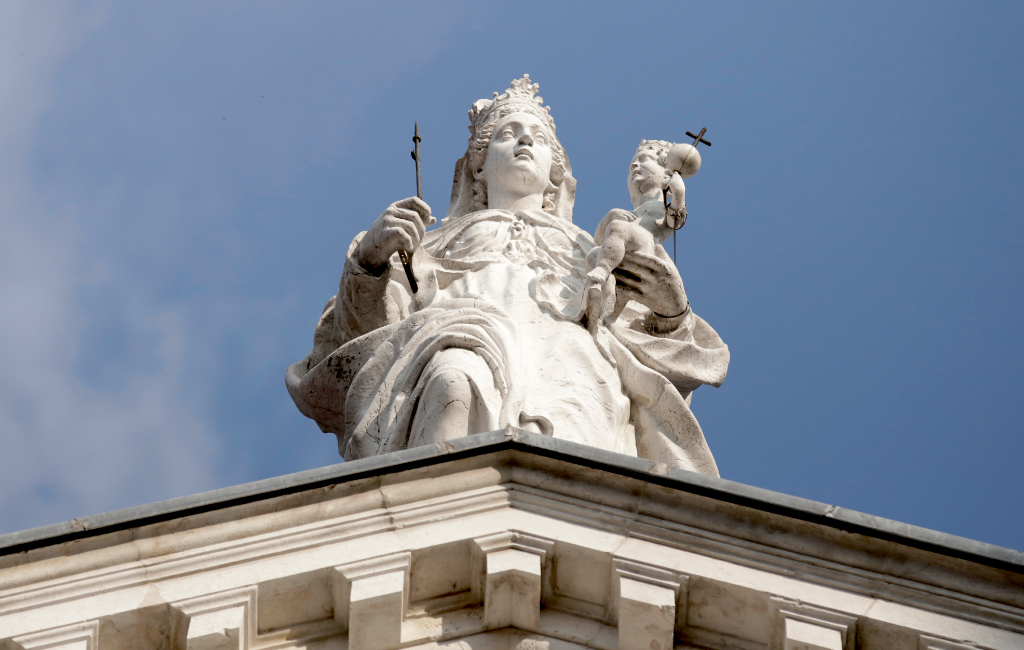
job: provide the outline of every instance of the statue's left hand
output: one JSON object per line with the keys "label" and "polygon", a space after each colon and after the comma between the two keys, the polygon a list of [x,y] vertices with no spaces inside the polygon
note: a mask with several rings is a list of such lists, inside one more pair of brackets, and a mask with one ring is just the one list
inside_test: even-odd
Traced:
{"label": "statue's left hand", "polygon": [[617,295],[618,300],[634,300],[646,306],[661,318],[674,318],[685,313],[689,305],[682,280],[675,266],[658,257],[638,252],[627,252],[621,264],[613,271],[616,277]]}

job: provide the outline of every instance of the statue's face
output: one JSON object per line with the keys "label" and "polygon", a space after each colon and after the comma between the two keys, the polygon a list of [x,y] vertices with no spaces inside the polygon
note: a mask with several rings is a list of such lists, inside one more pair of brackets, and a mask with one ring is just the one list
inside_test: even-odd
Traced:
{"label": "statue's face", "polygon": [[661,189],[667,180],[667,170],[658,163],[656,153],[647,149],[643,149],[636,154],[630,165],[628,186],[631,198],[636,202],[637,198],[655,188]]}
{"label": "statue's face", "polygon": [[551,136],[545,124],[538,118],[527,113],[517,112],[500,119],[494,128],[483,167],[483,176],[489,189],[501,187],[506,191],[525,196],[544,192],[548,185],[552,166]]}

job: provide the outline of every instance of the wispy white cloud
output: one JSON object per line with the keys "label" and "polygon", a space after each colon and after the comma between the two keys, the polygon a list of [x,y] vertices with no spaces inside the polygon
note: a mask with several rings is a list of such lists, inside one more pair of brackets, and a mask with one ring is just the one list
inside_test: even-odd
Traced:
{"label": "wispy white cloud", "polygon": [[42,3],[25,0],[0,4],[0,187],[0,487],[0,533],[179,494],[211,486],[214,439],[211,425],[182,399],[181,359],[183,348],[181,315],[174,310],[139,312],[125,327],[154,341],[159,361],[149,372],[130,374],[116,391],[101,390],[80,379],[73,370],[83,351],[82,287],[92,281],[103,260],[87,260],[80,249],[82,227],[74,206],[51,205],[33,190],[28,161],[42,114],[55,98],[55,78],[62,63],[106,17],[105,5],[80,6],[76,2]]}
{"label": "wispy white cloud", "polygon": [[[732,346],[734,368],[722,390],[699,393],[699,414],[720,465],[730,478],[1017,547],[1021,522],[1003,515],[1020,502],[1021,345],[1021,108],[1024,94],[1009,80],[1020,67],[1019,10],[891,7],[884,22],[844,3],[803,15],[771,7],[742,13],[677,3],[658,11],[664,21],[703,25],[686,43],[648,43],[652,13],[604,1],[585,12],[570,4],[468,0],[442,2],[333,3],[182,0],[166,3],[0,0],[0,532],[338,461],[331,439],[297,413],[283,388],[283,369],[306,353],[321,306],[335,289],[348,242],[390,202],[413,192],[409,129],[417,119],[424,137],[424,195],[438,213],[447,205],[453,163],[464,153],[468,104],[530,71],[553,109],[579,181],[576,223],[591,229],[608,208],[627,202],[621,172],[640,137],[667,137],[706,123],[716,145],[693,188],[694,216],[679,244],[681,267],[698,309]],[[953,157],[948,139],[971,126]]]}
{"label": "wispy white cloud", "polygon": [[[0,193],[0,533],[338,461],[334,444],[293,408],[283,387],[283,368],[305,353],[319,309],[336,281],[338,248],[308,234],[318,228],[346,243],[381,207],[373,192],[343,198],[357,220],[340,222],[318,202],[323,180],[306,179],[343,154],[372,98],[429,59],[464,16],[456,3],[439,10],[410,2],[397,13],[389,8],[217,5],[207,3],[78,5],[24,2],[3,5],[0,18]],[[296,286],[310,282],[299,268],[310,263],[318,287],[308,307],[298,305]],[[396,150],[407,146],[403,127]]]}

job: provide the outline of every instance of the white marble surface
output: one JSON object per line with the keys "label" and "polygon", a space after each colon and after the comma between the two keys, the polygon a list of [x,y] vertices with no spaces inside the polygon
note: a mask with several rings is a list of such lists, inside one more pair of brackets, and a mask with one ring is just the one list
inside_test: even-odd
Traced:
{"label": "white marble surface", "polygon": [[361,478],[170,519],[0,557],[0,647],[91,650],[258,649],[536,648],[770,650],[807,647],[867,650],[975,649],[1016,650],[1024,646],[1024,584],[1020,574],[926,551],[672,488],[656,470],[645,477],[631,477],[523,452],[503,452]]}
{"label": "white marble surface", "polygon": [[[730,351],[710,326],[693,313],[677,270],[649,231],[664,239],[664,226],[643,227],[660,217],[637,203],[641,231],[648,238],[638,247],[630,221],[612,220],[606,243],[621,244],[619,253],[601,254],[592,237],[571,223],[575,186],[569,161],[556,136],[554,121],[527,76],[493,99],[476,101],[470,112],[471,134],[466,154],[456,166],[451,206],[438,227],[430,207],[416,197],[393,202],[350,246],[338,294],[329,301],[315,331],[313,351],[287,371],[287,388],[301,411],[338,436],[339,453],[350,460],[513,426],[716,476],[719,471],[690,405],[693,391],[702,384],[721,385],[727,370]],[[413,294],[396,253],[410,253],[419,291]],[[608,283],[588,278],[587,258],[596,250],[591,260],[603,259]],[[588,309],[588,293],[595,304],[615,300],[615,308]],[[666,176],[665,162],[654,161],[651,173]]]}
{"label": "white marble surface", "polygon": [[[632,294],[617,290],[617,286],[629,281],[612,273],[630,257],[660,258],[666,265],[673,265],[662,244],[685,219],[685,185],[679,172],[692,177],[700,167],[700,158],[695,148],[689,145],[644,139],[640,144],[630,164],[627,185],[633,205],[633,211],[618,209],[610,210],[596,228],[594,236],[595,247],[587,256],[587,321],[590,331],[597,336],[600,328],[611,324],[619,318]],[[679,323],[690,307],[681,283],[667,270],[657,274],[650,289],[662,311],[652,310],[665,323]],[[672,203],[667,205],[666,192]]]}

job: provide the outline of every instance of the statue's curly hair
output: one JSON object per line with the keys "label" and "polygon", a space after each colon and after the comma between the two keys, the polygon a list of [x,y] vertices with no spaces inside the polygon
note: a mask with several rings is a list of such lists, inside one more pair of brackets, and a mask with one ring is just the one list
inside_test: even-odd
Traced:
{"label": "statue's curly hair", "polygon": [[[667,155],[674,143],[662,140],[651,140],[643,139],[639,145],[633,157],[633,159],[643,151],[647,150],[654,153],[656,162],[663,168],[667,166]],[[630,167],[627,171],[627,187],[630,187],[632,173],[631,172],[632,161],[631,159]],[[665,179],[668,180],[667,173]]]}
{"label": "statue's curly hair", "polygon": [[494,129],[499,120],[516,112],[524,112],[538,117],[549,131],[549,141],[552,153],[552,164],[549,182],[544,194],[543,210],[550,213],[555,207],[554,203],[557,187],[562,181],[568,171],[565,153],[552,128],[549,127],[550,118],[546,112],[537,110],[522,104],[510,104],[493,110],[484,123],[477,128],[474,136],[470,138],[468,161],[473,179],[473,200],[477,210],[487,209],[487,196],[486,185],[481,175]]}

